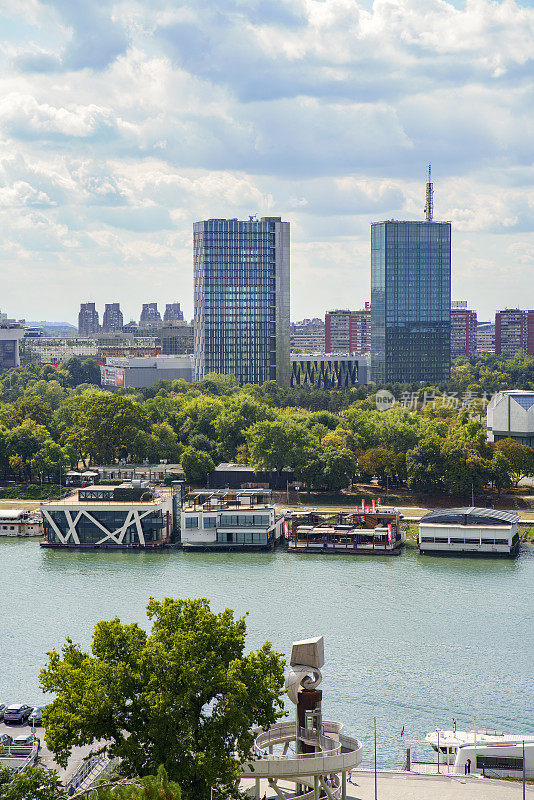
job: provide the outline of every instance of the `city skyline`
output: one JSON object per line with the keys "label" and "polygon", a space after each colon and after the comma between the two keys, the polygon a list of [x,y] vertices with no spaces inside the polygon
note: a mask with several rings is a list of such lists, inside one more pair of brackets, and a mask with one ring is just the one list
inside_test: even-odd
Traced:
{"label": "city skyline", "polygon": [[526,3],[504,2],[405,4],[288,0],[267,4],[232,0],[204,3],[118,5],[7,0],[2,6],[4,38],[0,127],[5,149],[0,162],[0,216],[5,234],[0,245],[0,262],[5,278],[3,306],[12,317],[72,319],[80,302],[89,299],[101,307],[120,298],[126,319],[137,313],[150,280],[152,298],[162,305],[174,281],[187,318],[193,314],[192,222],[213,217],[283,216],[292,226],[292,302],[294,319],[319,315],[342,302],[357,309],[369,296],[369,222],[390,219],[423,219],[425,165],[430,159],[439,193],[434,217],[452,221],[454,227],[453,296],[466,297],[485,319],[500,305],[524,305],[534,253],[530,135],[534,113],[528,100],[534,10]]}

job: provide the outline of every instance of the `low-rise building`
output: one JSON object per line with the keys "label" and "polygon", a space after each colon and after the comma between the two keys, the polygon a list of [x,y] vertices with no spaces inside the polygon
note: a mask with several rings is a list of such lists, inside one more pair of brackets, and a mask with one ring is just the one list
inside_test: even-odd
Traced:
{"label": "low-rise building", "polygon": [[331,355],[318,353],[308,354],[291,354],[291,387],[308,386],[314,386],[320,388],[338,390],[349,389],[360,384],[367,384],[369,380],[370,359],[368,355],[342,354]]}
{"label": "low-rise building", "polygon": [[20,366],[20,360],[19,345],[24,336],[24,321],[17,322],[10,320],[0,320],[0,369],[8,369]]}
{"label": "low-rise building", "polygon": [[519,548],[519,537],[517,529],[518,515],[514,513],[484,508],[467,507],[432,511],[421,518],[419,525],[419,548],[421,553],[434,554],[460,555],[515,556]]}
{"label": "low-rise building", "polygon": [[285,491],[293,487],[295,483],[295,477],[293,469],[285,468],[280,471],[275,470],[265,471],[255,471],[253,466],[228,462],[219,464],[208,475],[209,485],[212,489],[275,489]]}
{"label": "low-rise building", "polygon": [[188,381],[192,380],[193,359],[191,355],[171,356],[160,355],[152,357],[128,357],[106,358],[106,364],[101,366],[101,385],[105,387],[119,388],[123,387],[142,388],[148,388],[159,380],[169,380],[182,379]]}
{"label": "low-rise building", "polygon": [[156,548],[166,546],[177,540],[179,536],[181,488],[156,490],[145,482],[138,481],[117,486],[96,485],[80,489],[65,499],[41,503],[45,537],[40,545],[49,547],[120,549],[125,548]]}
{"label": "low-rise building", "polygon": [[134,481],[147,481],[150,483],[163,483],[168,476],[172,476],[173,480],[181,480],[185,477],[181,465],[162,460],[159,464],[144,463],[142,464],[122,463],[95,467],[95,471],[99,474],[100,480],[104,481],[111,480]]}
{"label": "low-rise building", "polygon": [[284,518],[277,511],[271,500],[271,492],[264,490],[203,490],[190,493],[186,498],[181,511],[181,542],[184,550],[271,550],[282,537]]}
{"label": "low-rise building", "polygon": [[487,434],[489,442],[496,442],[502,439],[511,438],[522,444],[534,447],[534,392],[523,390],[510,390],[495,393],[487,407]]}
{"label": "low-rise building", "polygon": [[43,532],[42,516],[38,513],[22,509],[0,509],[0,537],[31,537],[42,536]]}

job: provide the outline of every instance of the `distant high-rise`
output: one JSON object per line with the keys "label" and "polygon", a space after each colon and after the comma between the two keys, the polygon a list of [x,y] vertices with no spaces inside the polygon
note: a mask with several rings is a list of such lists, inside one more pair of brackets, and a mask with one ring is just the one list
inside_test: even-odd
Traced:
{"label": "distant high-rise", "polygon": [[477,346],[477,312],[467,309],[467,302],[456,303],[454,301],[451,306],[451,358],[465,357],[470,358],[476,356]]}
{"label": "distant high-rise", "polygon": [[140,319],[140,325],[146,323],[161,322],[161,316],[158,310],[156,301],[149,303],[143,303],[142,308]]}
{"label": "distant high-rise", "polygon": [[401,382],[423,382],[433,383],[448,380],[450,376],[451,235],[451,223],[433,221],[433,185],[430,180],[427,186],[427,205],[425,209],[425,221],[389,221],[373,223],[371,227],[371,360],[372,378],[376,383]]}
{"label": "distant high-rise", "polygon": [[290,381],[290,225],[279,217],[264,217],[258,221],[251,217],[249,221],[233,219],[213,219],[194,223],[194,315],[195,337],[195,378],[200,379],[209,372],[234,375],[240,384],[252,383],[259,384],[271,380],[287,386]]}
{"label": "distant high-rise", "polygon": [[497,311],[495,315],[495,353],[498,355],[513,356],[521,350],[530,355],[534,355],[534,310],[527,311],[515,308]]}
{"label": "distant high-rise", "polygon": [[166,308],[164,314],[164,322],[175,322],[184,321],[184,316],[181,310],[180,303],[176,302],[166,304]]}
{"label": "distant high-rise", "polygon": [[102,331],[106,333],[117,331],[122,329],[124,323],[123,320],[123,315],[120,309],[120,303],[106,303],[102,321]]}
{"label": "distant high-rise", "polygon": [[364,354],[370,352],[370,336],[371,314],[370,307],[359,311],[341,310],[328,311],[325,315],[325,353],[349,353]]}
{"label": "distant high-rise", "polygon": [[89,302],[80,304],[80,311],[78,317],[78,335],[81,337],[90,337],[99,331],[99,315],[93,302]]}

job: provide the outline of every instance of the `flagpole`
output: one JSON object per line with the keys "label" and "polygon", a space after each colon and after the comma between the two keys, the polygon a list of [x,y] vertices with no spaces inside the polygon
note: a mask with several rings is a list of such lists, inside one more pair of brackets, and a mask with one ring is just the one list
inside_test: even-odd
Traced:
{"label": "flagpole", "polygon": [[376,722],[376,717],[374,717],[374,786],[375,796],[374,800],[378,800],[377,797],[377,745]]}

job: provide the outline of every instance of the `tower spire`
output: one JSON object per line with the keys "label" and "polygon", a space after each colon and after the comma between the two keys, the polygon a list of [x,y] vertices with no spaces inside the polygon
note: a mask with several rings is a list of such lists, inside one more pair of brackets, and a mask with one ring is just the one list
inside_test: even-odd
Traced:
{"label": "tower spire", "polygon": [[431,176],[431,165],[429,162],[428,169],[428,181],[426,185],[426,197],[425,216],[427,222],[433,222],[433,192],[434,194],[433,184]]}

